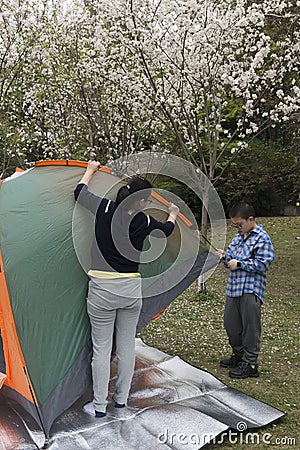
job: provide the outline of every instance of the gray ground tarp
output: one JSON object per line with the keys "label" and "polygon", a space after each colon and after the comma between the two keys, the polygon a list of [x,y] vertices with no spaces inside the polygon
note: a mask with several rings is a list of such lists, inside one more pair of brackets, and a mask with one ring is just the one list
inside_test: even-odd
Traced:
{"label": "gray ground tarp", "polygon": [[[107,417],[100,419],[90,416],[82,411],[82,405],[91,399],[91,393],[89,392],[54,422],[50,434],[49,450],[120,450],[160,450],[164,448],[179,450],[199,449],[227,430],[240,428],[241,422],[249,430],[267,425],[283,417],[285,413],[227,386],[209,373],[189,365],[177,357],[173,357],[146,345],[140,339],[136,339],[136,368],[128,408],[118,410],[109,404]],[[0,450],[36,450],[33,440],[40,446],[44,445],[43,435],[31,417],[21,409],[17,403],[0,396]],[[117,367],[113,361],[110,385],[110,399],[114,388]]]}

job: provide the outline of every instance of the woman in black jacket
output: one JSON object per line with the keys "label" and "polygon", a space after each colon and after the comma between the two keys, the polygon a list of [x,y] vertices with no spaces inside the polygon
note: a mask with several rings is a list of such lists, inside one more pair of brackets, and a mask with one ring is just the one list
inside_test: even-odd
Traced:
{"label": "woman in black jacket", "polygon": [[139,177],[132,178],[127,185],[120,188],[115,202],[95,195],[88,190],[88,184],[100,165],[98,162],[89,162],[85,173],[76,188],[74,194],[77,201],[95,215],[95,237],[92,247],[92,266],[88,273],[90,277],[87,307],[91,325],[93,347],[92,370],[94,397],[93,404],[96,417],[104,417],[106,413],[108,389],[110,374],[110,360],[114,330],[115,334],[116,355],[118,359],[118,375],[113,400],[116,407],[125,407],[128,397],[134,369],[135,357],[135,331],[142,303],[141,282],[141,276],[138,271],[139,259],[144,240],[153,230],[161,230],[159,235],[156,231],[156,236],[168,236],[172,233],[179,209],[176,205],[170,204],[169,209],[169,215],[165,223],[157,221],[153,217],[145,215],[142,211],[151,200],[152,185],[146,180]]}

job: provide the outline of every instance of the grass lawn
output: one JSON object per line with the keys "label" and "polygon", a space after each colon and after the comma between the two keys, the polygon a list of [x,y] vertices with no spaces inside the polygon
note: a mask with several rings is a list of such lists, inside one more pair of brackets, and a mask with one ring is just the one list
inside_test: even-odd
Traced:
{"label": "grass lawn", "polygon": [[[260,377],[256,379],[235,380],[230,378],[227,370],[219,367],[219,360],[230,353],[226,332],[223,327],[223,315],[226,285],[228,272],[224,267],[219,266],[207,283],[208,293],[206,297],[198,295],[196,282],[171,304],[165,313],[156,320],[151,322],[141,333],[141,337],[148,345],[153,346],[169,354],[177,355],[192,365],[207,370],[226,384],[284,411],[287,415],[279,422],[258,431],[260,438],[260,444],[230,443],[228,439],[223,444],[206,446],[207,450],[219,448],[224,450],[233,449],[252,449],[263,450],[273,448],[300,449],[300,433],[299,429],[300,419],[300,360],[299,356],[300,304],[300,238],[300,217],[278,217],[276,218],[260,218],[256,221],[262,224],[271,237],[276,251],[276,257],[268,273],[267,280],[267,287],[262,315],[263,334],[259,364]],[[261,442],[263,433],[271,433],[270,444]],[[232,228],[228,227],[228,243],[235,232]],[[296,445],[287,439],[296,439]]]}

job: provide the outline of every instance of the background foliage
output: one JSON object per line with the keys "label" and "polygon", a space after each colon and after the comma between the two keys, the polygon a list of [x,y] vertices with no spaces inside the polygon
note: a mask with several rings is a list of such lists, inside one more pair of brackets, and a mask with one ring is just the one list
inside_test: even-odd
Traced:
{"label": "background foliage", "polygon": [[[199,167],[216,186],[227,209],[231,201],[246,198],[256,204],[260,214],[279,214],[285,204],[294,203],[299,191],[299,114],[300,103],[299,70],[300,39],[298,2],[263,0],[259,2],[240,0],[205,1],[83,0],[0,0],[0,168],[6,177],[16,165],[26,168],[34,161],[47,158],[97,159],[103,164],[112,159],[144,150],[172,153],[189,160]],[[177,191],[197,212],[201,206],[186,189],[177,186]]]}

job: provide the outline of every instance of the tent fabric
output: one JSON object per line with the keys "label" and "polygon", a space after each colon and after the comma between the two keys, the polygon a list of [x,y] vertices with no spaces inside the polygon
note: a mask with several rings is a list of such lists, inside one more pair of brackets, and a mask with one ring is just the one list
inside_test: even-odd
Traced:
{"label": "tent fabric", "polygon": [[[17,334],[11,306],[6,282],[2,258],[0,253],[0,311],[1,349],[0,353],[4,355],[4,360],[3,365],[5,368],[5,372],[6,376],[5,381],[6,386],[13,386],[17,391],[21,395],[28,399],[32,399],[32,398],[24,370],[25,365],[22,351],[20,346],[19,339]],[[4,349],[6,349],[6,353],[4,354]],[[3,372],[3,368],[1,368],[1,372]]]}
{"label": "tent fabric", "polygon": [[[88,283],[89,254],[94,220],[84,208],[74,206],[73,190],[84,173],[85,163],[73,161],[38,162],[33,168],[4,181],[0,187],[0,244],[2,259],[0,275],[0,286],[1,330],[6,367],[4,385],[1,392],[19,402],[35,419],[48,435],[53,420],[82,395],[91,383],[90,368],[90,328],[85,302]],[[143,292],[145,299],[139,330],[144,326],[190,284],[205,266],[205,271],[217,264],[217,259],[200,247],[195,233],[189,226],[189,220],[182,217],[172,237],[168,238],[166,249],[155,262],[142,264],[141,272],[145,281]],[[122,182],[106,168],[101,168],[93,178],[90,189],[97,194],[113,198]],[[170,281],[188,261],[190,270],[188,278],[175,277],[175,286],[169,289],[164,286],[163,278]],[[149,211],[159,219],[167,216],[166,205],[164,211]],[[198,249],[196,259],[191,258],[196,245]],[[157,195],[153,204],[163,204]],[[163,269],[169,276],[159,277]]]}
{"label": "tent fabric", "polygon": [[[88,449],[99,450],[134,449],[143,450],[167,448],[171,450],[186,448],[190,450],[197,450],[209,443],[225,443],[228,430],[233,430],[235,439],[239,438],[239,431],[243,430],[248,434],[240,436],[250,441],[252,431],[257,437],[257,429],[280,419],[285,415],[283,412],[226,385],[209,373],[188,364],[176,356],[169,355],[145,344],[140,339],[136,339],[136,365],[127,409],[114,408],[111,400],[116,378],[116,364],[113,360],[109,391],[108,417],[100,420],[84,413],[82,407],[85,401],[90,401],[93,392],[89,391],[65,413],[56,420],[52,427],[49,449],[77,450]],[[4,402],[0,400],[0,423],[3,445],[6,450],[18,449],[31,450],[34,442],[40,445],[43,438],[30,417],[26,417],[26,423],[31,432],[32,440],[29,436],[24,424],[20,420],[17,406],[10,401]],[[6,418],[9,410],[10,419]]]}
{"label": "tent fabric", "polygon": [[[158,312],[165,309],[170,303],[170,298],[173,299],[177,298],[193,281],[195,281],[205,266],[207,271],[208,270],[215,266],[217,262],[216,257],[210,253],[204,252],[198,255],[195,261],[183,261],[180,265],[173,268],[164,275],[164,279],[158,278],[155,283],[144,288],[144,297],[141,311],[137,327],[137,332],[141,331],[143,327],[147,325],[152,318],[156,316]],[[180,278],[181,273],[183,275],[180,283],[174,285],[167,291],[163,291],[163,284],[168,283],[168,279]],[[151,291],[157,292],[157,294],[151,295]]]}

